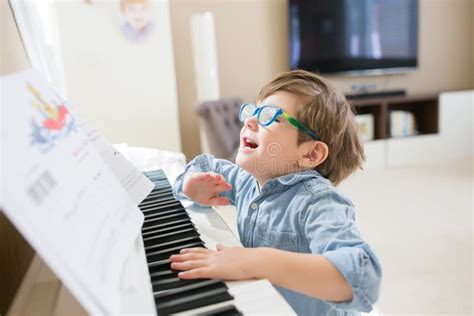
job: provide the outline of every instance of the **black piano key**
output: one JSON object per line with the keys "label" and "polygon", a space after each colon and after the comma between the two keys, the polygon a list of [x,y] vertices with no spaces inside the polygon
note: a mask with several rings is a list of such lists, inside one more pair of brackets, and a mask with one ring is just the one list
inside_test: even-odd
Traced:
{"label": "black piano key", "polygon": [[141,211],[144,213],[145,217],[148,217],[155,214],[158,215],[161,213],[164,213],[170,211],[186,211],[186,209],[180,204],[176,204],[174,205],[169,205],[160,207],[156,207],[148,209],[145,210],[145,212]]}
{"label": "black piano key", "polygon": [[172,237],[173,239],[177,239],[183,237],[187,237],[187,233],[190,232],[197,232],[194,226],[191,227],[181,228],[177,230],[166,232],[153,234],[153,235],[143,238],[144,243],[145,242],[156,239],[160,239],[162,240],[167,237]]}
{"label": "black piano key", "polygon": [[177,275],[175,276],[170,276],[170,277],[157,280],[151,282],[152,284],[153,292],[159,292],[168,290],[181,287],[184,286],[194,284],[201,282],[203,282],[203,279],[190,279],[186,280],[184,279],[180,279]]}
{"label": "black piano key", "polygon": [[147,176],[156,175],[160,175],[165,178],[166,178],[166,176],[163,170],[161,169],[156,169],[154,170],[146,171],[142,172]]}
{"label": "black piano key", "polygon": [[164,177],[160,175],[149,175],[148,177],[151,181],[155,183],[156,182],[164,182],[169,183],[169,182],[166,177]]}
{"label": "black piano key", "polygon": [[149,195],[146,199],[142,201],[142,203],[138,205],[140,208],[147,205],[148,203],[152,203],[157,200],[159,200],[163,198],[174,197],[172,192],[164,192],[162,193],[156,193],[152,195]]}
{"label": "black piano key", "polygon": [[156,218],[149,221],[142,226],[142,232],[145,232],[149,230],[153,230],[155,226],[159,225],[163,225],[159,227],[166,227],[170,225],[173,225],[173,223],[180,222],[187,222],[191,221],[191,220],[188,214],[181,214],[183,215],[178,215],[173,217],[162,219],[164,218]]}
{"label": "black piano key", "polygon": [[187,211],[182,210],[181,211],[177,211],[168,215],[159,216],[159,214],[150,216],[145,216],[144,223],[143,227],[147,227],[151,225],[155,225],[158,222],[162,221],[171,220],[171,221],[176,220],[182,217],[183,216],[188,216],[186,212]]}
{"label": "black piano key", "polygon": [[171,202],[176,202],[180,203],[180,202],[176,200],[172,194],[169,194],[164,196],[155,198],[156,199],[151,199],[145,203],[140,204],[139,206],[141,209],[157,204],[163,204]]}
{"label": "black piano key", "polygon": [[144,200],[140,205],[139,204],[140,208],[145,207],[150,204],[156,203],[159,202],[163,202],[161,203],[172,201],[176,202],[180,202],[173,197],[175,196],[171,193],[167,193],[165,194],[163,193],[159,193],[161,194],[156,194],[156,196],[149,196],[146,201]]}
{"label": "black piano key", "polygon": [[175,214],[180,213],[178,214],[183,214],[187,213],[185,209],[181,207],[177,208],[171,209],[166,209],[159,208],[153,209],[147,212],[144,212],[145,218],[146,219],[148,220],[153,219],[158,217],[162,217],[168,215]]}
{"label": "black piano key", "polygon": [[174,208],[183,208],[182,204],[178,201],[168,201],[166,202],[159,202],[151,203],[147,205],[140,207],[141,211],[145,213],[150,210],[155,209]]}
{"label": "black piano key", "polygon": [[165,301],[169,298],[176,298],[181,297],[181,295],[193,294],[193,290],[199,289],[200,292],[204,291],[207,289],[212,289],[224,287],[227,288],[227,286],[222,281],[213,279],[200,279],[203,281],[198,283],[188,285],[178,288],[172,289],[165,291],[157,292],[153,293],[155,300]]}
{"label": "black piano key", "polygon": [[141,204],[151,200],[165,196],[173,195],[172,189],[171,188],[165,189],[160,189],[154,188],[149,194],[140,204],[141,206]]}
{"label": "black piano key", "polygon": [[153,244],[147,247],[144,248],[147,253],[153,251],[161,249],[165,249],[165,248],[184,243],[187,243],[197,241],[203,241],[198,237],[200,236],[190,236],[192,237],[187,237],[169,241],[157,244]]}
{"label": "black piano key", "polygon": [[149,194],[141,203],[143,203],[154,198],[158,196],[171,195],[173,195],[173,190],[171,186],[169,185],[155,185],[154,188]]}
{"label": "black piano key", "polygon": [[142,227],[142,235],[143,235],[149,232],[162,231],[169,228],[178,227],[181,225],[185,225],[190,224],[194,225],[190,219],[186,218],[166,223],[161,223],[158,220],[156,225],[151,225],[146,227]]}
{"label": "black piano key", "polygon": [[153,261],[147,261],[149,269],[155,267],[159,267],[161,271],[162,270],[170,269],[171,268],[170,264],[170,260],[168,259],[164,259],[166,260],[162,260],[151,262]]}
{"label": "black piano key", "polygon": [[188,218],[180,219],[165,223],[158,222],[157,224],[148,226],[146,227],[142,227],[142,232],[147,232],[145,231],[153,230],[159,228],[164,228],[175,225],[178,225],[182,223],[188,222],[190,221],[189,216]]}
{"label": "black piano key", "polygon": [[152,270],[154,272],[152,273],[157,273],[165,271],[172,270],[171,267],[169,260],[168,261],[168,262],[163,264],[159,264],[150,266],[150,265],[147,261],[149,272],[151,273]]}
{"label": "black piano key", "polygon": [[167,242],[188,237],[198,237],[201,235],[194,229],[187,229],[180,233],[172,233],[168,234],[165,236],[158,236],[148,237],[147,240],[143,239],[144,243],[146,249],[147,248],[153,245],[162,243],[163,242]]}
{"label": "black piano key", "polygon": [[172,216],[165,218],[153,218],[143,224],[142,229],[143,232],[146,232],[150,230],[155,230],[150,228],[148,228],[158,224],[166,224],[170,222],[173,222],[177,220],[185,219],[190,222],[191,222],[191,220],[187,214],[173,214]]}
{"label": "black piano key", "polygon": [[204,248],[204,246],[203,242],[194,242],[196,243],[191,243],[186,245],[175,247],[154,252],[149,252],[151,253],[146,254],[147,258],[147,260],[153,261],[166,259],[170,257],[171,255],[179,253],[181,249],[196,247]]}
{"label": "black piano key", "polygon": [[161,191],[172,191],[172,187],[170,186],[169,182],[162,181],[160,182],[155,181],[154,183],[155,187],[156,190]]}
{"label": "black piano key", "polygon": [[219,315],[220,316],[234,316],[243,315],[240,311],[236,309],[234,305],[227,305],[229,306],[225,306],[210,310],[209,310],[202,314],[198,313],[197,315],[202,315],[215,316]]}
{"label": "black piano key", "polygon": [[147,207],[141,208],[141,211],[146,215],[147,215],[151,212],[155,213],[160,212],[164,212],[164,211],[181,209],[183,210],[185,209],[180,202],[173,202],[172,203],[151,205]]}
{"label": "black piano key", "polygon": [[147,209],[143,209],[142,211],[146,218],[150,217],[158,215],[158,216],[167,214],[168,213],[176,211],[186,211],[184,207],[180,204],[176,204],[172,205],[168,205],[154,206]]}
{"label": "black piano key", "polygon": [[171,190],[173,189],[171,185],[168,181],[163,181],[157,180],[159,181],[152,181],[154,185],[154,189],[157,190],[162,190],[166,189],[167,190]]}
{"label": "black piano key", "polygon": [[174,197],[174,194],[171,188],[166,188],[164,189],[153,189],[145,199],[139,204],[140,206],[147,203],[148,202],[159,199],[164,198],[170,197]]}
{"label": "black piano key", "polygon": [[[174,240],[183,239],[181,238],[191,237],[190,234],[193,237],[199,237],[199,234],[195,229],[191,228],[186,228],[186,229],[174,232],[167,233],[162,235],[156,235],[149,236],[145,237],[147,238],[146,242],[152,242],[158,240],[166,240],[166,238],[171,238]],[[147,248],[146,252],[149,253],[153,251],[147,247],[145,248]],[[164,248],[159,248],[161,249],[154,249],[154,251],[162,250]],[[198,242],[202,242],[201,240]]]}
{"label": "black piano key", "polygon": [[168,253],[175,253],[176,250],[178,254],[180,250],[184,249],[200,247],[198,248],[205,248],[204,243],[202,240],[198,239],[194,241],[186,243],[181,243],[173,247],[163,248],[153,251],[148,251],[146,254],[147,257],[155,256],[156,255],[160,255]]}
{"label": "black piano key", "polygon": [[165,276],[170,276],[172,275],[177,276],[178,271],[177,271],[170,269],[159,271],[152,272],[152,270],[155,268],[150,268],[149,271],[150,279],[159,278]]}
{"label": "black piano key", "polygon": [[158,251],[168,250],[174,248],[187,248],[188,245],[196,243],[200,243],[204,244],[204,242],[197,236],[193,237],[188,237],[180,239],[172,240],[172,241],[160,244],[154,245],[145,249],[147,255],[151,255]]}
{"label": "black piano key", "polygon": [[148,227],[153,226],[158,224],[162,224],[175,221],[180,219],[184,219],[184,217],[188,217],[190,221],[190,219],[188,213],[184,210],[176,210],[168,212],[164,214],[153,214],[145,215],[144,222],[144,226],[141,228],[146,227]]}
{"label": "black piano key", "polygon": [[165,314],[165,315],[184,311],[195,308],[226,301],[234,299],[227,291],[227,288],[220,288],[214,290],[198,293],[166,301],[161,303],[155,300],[157,311],[159,315]]}
{"label": "black piano key", "polygon": [[144,232],[142,230],[142,236],[145,237],[160,234],[169,232],[183,229],[184,228],[195,228],[194,224],[190,221],[186,222],[188,223],[183,223],[176,225],[165,227],[152,229]]}

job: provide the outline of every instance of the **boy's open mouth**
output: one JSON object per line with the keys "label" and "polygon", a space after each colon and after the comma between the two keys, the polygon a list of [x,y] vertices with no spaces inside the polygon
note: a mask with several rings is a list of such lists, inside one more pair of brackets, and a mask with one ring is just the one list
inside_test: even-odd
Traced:
{"label": "boy's open mouth", "polygon": [[244,148],[247,148],[256,149],[258,146],[259,145],[252,140],[245,136],[242,139]]}

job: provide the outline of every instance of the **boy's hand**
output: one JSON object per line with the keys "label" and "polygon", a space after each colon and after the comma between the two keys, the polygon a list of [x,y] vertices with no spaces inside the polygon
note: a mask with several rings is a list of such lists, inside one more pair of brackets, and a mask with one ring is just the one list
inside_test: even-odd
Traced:
{"label": "boy's hand", "polygon": [[228,198],[220,197],[219,193],[231,190],[232,189],[232,185],[228,183],[222,175],[211,172],[205,173],[191,173],[184,178],[183,187],[183,192],[194,201],[200,204],[213,206],[230,204]]}
{"label": "boy's hand", "polygon": [[252,271],[252,266],[257,266],[251,263],[256,260],[256,249],[237,247],[226,248],[218,243],[216,252],[205,248],[190,248],[181,250],[179,254],[170,256],[171,265],[171,269],[185,271],[178,274],[179,278],[184,279],[209,278],[228,280],[244,280],[257,278]]}

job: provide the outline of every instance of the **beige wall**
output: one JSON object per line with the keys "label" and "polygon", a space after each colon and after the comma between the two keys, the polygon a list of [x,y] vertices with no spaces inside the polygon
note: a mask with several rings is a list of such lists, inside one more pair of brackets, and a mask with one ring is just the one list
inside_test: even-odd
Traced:
{"label": "beige wall", "polygon": [[178,118],[175,73],[171,35],[169,4],[167,0],[153,1],[150,7],[154,25],[148,37],[142,42],[138,43],[130,41],[122,34],[118,17],[120,10],[119,1],[93,1],[89,4],[77,1],[55,1],[56,9],[68,99],[86,119],[112,143],[127,143],[132,146],[160,148],[164,150],[181,151]]}
{"label": "beige wall", "polygon": [[0,58],[0,75],[10,74],[17,71],[28,68],[29,66],[28,60],[25,52],[11,11],[7,0],[1,0],[0,3],[1,25]]}
{"label": "beige wall", "polygon": [[[199,134],[196,115],[193,106],[196,101],[196,96],[190,34],[190,17],[194,12],[209,11],[213,13],[215,19],[218,61],[221,96],[239,96],[248,101],[254,100],[259,88],[276,74],[288,69],[287,34],[287,0],[200,0],[171,0],[170,4],[176,69],[182,148],[187,157],[191,158],[201,152],[199,138],[194,136]],[[474,88],[473,33],[474,8],[471,0],[420,0],[419,52],[419,66],[417,70],[406,74],[373,77],[353,77],[333,76],[329,77],[342,89],[347,90],[355,83],[375,83],[380,89],[392,89],[403,88],[413,94]]]}
{"label": "beige wall", "polygon": [[471,5],[471,10],[469,30],[470,30],[471,46],[470,50],[471,54],[470,58],[471,66],[471,84],[474,85],[474,0],[472,0],[470,1]]}

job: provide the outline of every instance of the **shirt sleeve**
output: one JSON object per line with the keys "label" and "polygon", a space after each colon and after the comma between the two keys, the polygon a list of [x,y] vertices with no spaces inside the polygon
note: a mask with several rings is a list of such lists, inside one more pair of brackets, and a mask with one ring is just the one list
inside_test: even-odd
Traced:
{"label": "shirt sleeve", "polygon": [[232,162],[222,159],[218,159],[209,154],[203,154],[198,156],[189,163],[187,165],[184,172],[178,176],[173,186],[173,193],[177,199],[181,199],[192,200],[184,194],[182,186],[183,186],[183,180],[187,173],[192,172],[213,172],[221,174],[232,186],[231,190],[222,193],[219,195],[229,198],[230,204],[235,205],[236,194],[238,185],[238,181],[241,176],[242,169]]}
{"label": "shirt sleeve", "polygon": [[351,286],[353,295],[352,300],[344,302],[327,302],[336,309],[366,312],[371,311],[379,296],[382,272],[380,263],[370,246],[363,240],[355,224],[353,205],[338,193],[329,191],[319,198],[316,203],[309,207],[304,219],[305,231],[312,252],[323,255],[328,260],[339,270]]}

